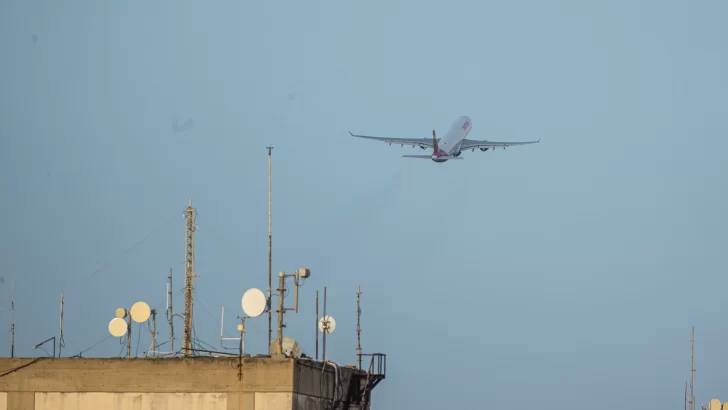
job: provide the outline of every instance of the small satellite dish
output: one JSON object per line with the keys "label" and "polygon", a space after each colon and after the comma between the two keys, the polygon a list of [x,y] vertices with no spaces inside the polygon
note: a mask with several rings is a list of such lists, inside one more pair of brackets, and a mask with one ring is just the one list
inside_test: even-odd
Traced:
{"label": "small satellite dish", "polygon": [[[298,343],[292,338],[284,335],[282,346],[283,350],[282,353],[290,357],[300,357],[300,347]],[[270,345],[271,352],[278,352],[279,340],[277,337]]]}
{"label": "small satellite dish", "polygon": [[[330,334],[334,332],[336,325],[336,323],[335,319],[331,316],[323,316],[319,321],[319,330],[323,333]],[[325,322],[328,321],[328,329],[329,330],[325,331]]]}
{"label": "small satellite dish", "polygon": [[713,398],[715,399],[710,400],[708,408],[708,410],[721,410],[721,404],[720,400]]}
{"label": "small satellite dish", "polygon": [[123,336],[127,331],[127,322],[122,319],[117,317],[111,320],[108,327],[110,332],[112,336],[119,337]]}
{"label": "small satellite dish", "polygon": [[262,314],[265,310],[267,306],[267,299],[264,293],[260,290],[256,288],[251,288],[245,292],[243,296],[241,301],[243,310],[248,317],[256,317]]}
{"label": "small satellite dish", "polygon": [[139,323],[143,323],[149,319],[151,312],[150,308],[148,304],[140,301],[135,303],[132,307],[130,313],[133,320]]}
{"label": "small satellite dish", "polygon": [[126,309],[122,308],[117,308],[115,314],[117,318],[125,318],[127,314],[127,313]]}
{"label": "small satellite dish", "polygon": [[723,410],[728,410],[728,402],[724,403],[723,402],[722,409]]}
{"label": "small satellite dish", "polygon": [[305,279],[309,277],[310,277],[310,270],[307,268],[301,268],[295,273],[300,277]]}

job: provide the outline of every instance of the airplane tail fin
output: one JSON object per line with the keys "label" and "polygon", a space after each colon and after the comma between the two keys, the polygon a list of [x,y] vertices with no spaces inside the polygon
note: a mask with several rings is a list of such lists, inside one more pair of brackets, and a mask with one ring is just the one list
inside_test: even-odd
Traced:
{"label": "airplane tail fin", "polygon": [[439,152],[438,141],[437,141],[435,129],[433,129],[432,133],[433,137],[434,151],[434,153],[438,153]]}

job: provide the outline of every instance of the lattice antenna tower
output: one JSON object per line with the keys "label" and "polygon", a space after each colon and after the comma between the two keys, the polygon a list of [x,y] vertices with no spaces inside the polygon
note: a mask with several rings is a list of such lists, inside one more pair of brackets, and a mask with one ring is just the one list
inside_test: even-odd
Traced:
{"label": "lattice antenna tower", "polygon": [[195,219],[196,211],[192,206],[192,201],[190,197],[188,207],[185,211],[186,227],[186,244],[185,267],[185,295],[184,318],[183,343],[183,355],[188,357],[191,353],[192,347],[193,300],[194,280],[197,276],[194,270],[194,233],[196,229]]}

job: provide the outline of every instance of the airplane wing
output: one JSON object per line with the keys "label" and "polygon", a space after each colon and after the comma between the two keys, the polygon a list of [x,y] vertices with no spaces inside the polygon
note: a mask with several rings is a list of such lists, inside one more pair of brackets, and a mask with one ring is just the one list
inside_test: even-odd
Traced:
{"label": "airplane wing", "polygon": [[462,142],[460,149],[463,150],[479,148],[482,149],[487,148],[491,148],[502,147],[504,148],[512,146],[531,144],[540,142],[540,139],[535,141],[517,142],[505,142],[481,141],[465,139]]}
{"label": "airplane wing", "polygon": [[362,138],[375,140],[391,144],[408,145],[424,147],[428,147],[432,148],[434,146],[432,138],[397,138],[379,137],[373,136],[357,135],[349,132],[352,137]]}

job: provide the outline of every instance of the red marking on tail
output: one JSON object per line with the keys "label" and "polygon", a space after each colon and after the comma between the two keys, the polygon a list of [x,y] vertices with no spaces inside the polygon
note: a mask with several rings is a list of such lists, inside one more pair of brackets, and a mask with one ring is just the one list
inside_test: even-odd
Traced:
{"label": "red marking on tail", "polygon": [[436,138],[434,130],[433,131],[433,137],[434,149],[434,153],[437,154],[439,153],[439,148],[437,138]]}

